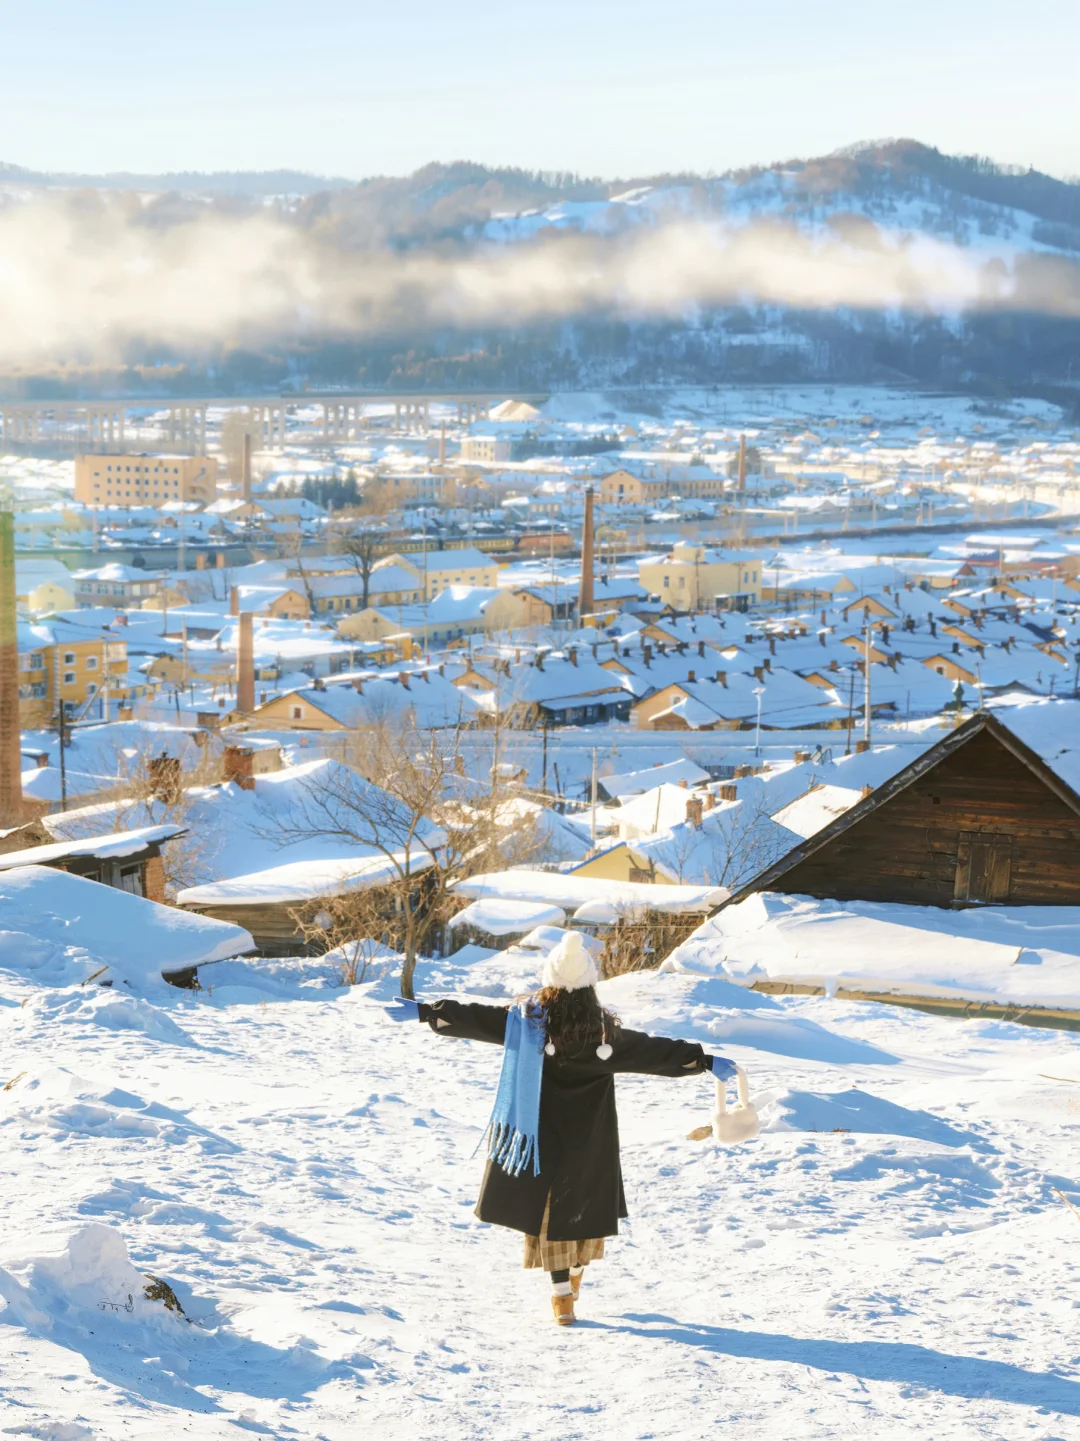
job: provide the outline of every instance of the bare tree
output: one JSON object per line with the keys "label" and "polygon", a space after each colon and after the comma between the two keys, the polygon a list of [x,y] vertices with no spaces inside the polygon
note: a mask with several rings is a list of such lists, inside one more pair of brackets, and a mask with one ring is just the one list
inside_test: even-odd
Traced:
{"label": "bare tree", "polygon": [[182,826],[184,833],[164,845],[161,854],[166,897],[171,898],[180,890],[212,878],[221,841],[198,817],[199,799],[207,787],[222,781],[222,754],[207,741],[195,766],[184,770],[180,759],[156,748],[151,740],[137,750],[114,749],[115,783],[109,801],[84,807],[68,816],[58,816],[52,828],[60,835],[76,838],[160,825]]}
{"label": "bare tree", "polygon": [[359,984],[365,980],[371,963],[381,945],[400,951],[404,937],[402,883],[395,880],[388,884],[345,890],[311,900],[290,910],[289,914],[295,923],[308,951],[313,954],[338,953],[343,985]]}
{"label": "bare tree", "polygon": [[342,553],[350,559],[356,572],[362,583],[362,609],[368,609],[371,576],[380,557],[381,539],[377,532],[361,530],[346,536],[342,542]]}
{"label": "bare tree", "polygon": [[344,754],[346,763],[312,777],[291,816],[276,824],[274,834],[280,845],[321,835],[385,858],[394,919],[384,912],[372,920],[356,908],[353,921],[377,939],[390,932],[402,953],[401,992],[411,999],[416,962],[423,946],[437,937],[458,904],[452,887],[467,875],[502,869],[525,856],[533,829],[524,815],[510,828],[505,823],[505,808],[517,793],[502,768],[499,739],[496,735],[490,774],[480,780],[470,775],[460,729],[421,731],[411,716],[397,713],[353,733]]}

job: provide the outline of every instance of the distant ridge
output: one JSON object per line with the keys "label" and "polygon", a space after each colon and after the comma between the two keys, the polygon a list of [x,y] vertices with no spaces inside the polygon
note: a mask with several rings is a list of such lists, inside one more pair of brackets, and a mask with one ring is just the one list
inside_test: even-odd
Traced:
{"label": "distant ridge", "polygon": [[324,177],[297,170],[202,172],[189,171],[152,174],[116,172],[99,175],[37,171],[15,165],[0,162],[0,184],[40,187],[206,193],[251,197],[271,195],[308,195],[351,187],[357,182],[339,177]]}

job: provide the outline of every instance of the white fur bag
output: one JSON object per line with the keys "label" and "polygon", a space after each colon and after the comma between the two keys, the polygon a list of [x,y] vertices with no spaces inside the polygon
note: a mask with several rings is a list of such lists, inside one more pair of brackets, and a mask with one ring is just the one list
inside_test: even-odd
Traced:
{"label": "white fur bag", "polygon": [[762,1129],[757,1110],[750,1100],[747,1073],[738,1065],[736,1072],[738,1100],[734,1107],[728,1110],[725,1083],[720,1077],[716,1077],[716,1108],[712,1123],[712,1135],[719,1142],[726,1144],[735,1144],[757,1137]]}

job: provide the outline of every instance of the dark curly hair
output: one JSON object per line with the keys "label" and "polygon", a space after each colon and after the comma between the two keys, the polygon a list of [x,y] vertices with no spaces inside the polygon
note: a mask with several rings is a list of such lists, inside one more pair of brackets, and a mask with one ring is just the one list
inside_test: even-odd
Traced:
{"label": "dark curly hair", "polygon": [[546,1014],[548,1042],[554,1044],[556,1059],[573,1059],[593,1051],[606,1038],[610,1043],[620,1023],[617,1017],[601,1005],[595,989],[589,986],[571,990],[553,987],[543,988],[529,999],[543,1008]]}

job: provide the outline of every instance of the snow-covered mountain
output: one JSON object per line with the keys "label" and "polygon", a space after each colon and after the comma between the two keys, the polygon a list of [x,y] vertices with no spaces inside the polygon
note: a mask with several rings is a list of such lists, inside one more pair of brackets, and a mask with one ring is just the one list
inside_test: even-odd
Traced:
{"label": "snow-covered mountain", "polygon": [[[136,215],[138,245],[189,220],[209,219],[223,229],[254,216],[274,226],[273,257],[295,251],[299,301],[272,305],[257,337],[244,334],[246,269],[216,286],[232,307],[215,332],[212,315],[202,316],[186,347],[150,322],[127,338],[128,365],[168,364],[200,389],[279,383],[558,388],[810,380],[908,382],[1044,395],[1066,405],[1080,394],[1080,184],[971,157],[952,157],[913,141],[892,141],[716,176],[665,174],[608,181],[459,162],[428,165],[408,177],[376,177],[354,184],[293,175],[102,177],[45,176],[0,165],[0,219],[32,204],[84,206],[88,181],[126,239]],[[270,290],[252,264],[253,302],[264,308],[288,271],[272,269]],[[200,259],[213,292],[215,255],[232,252],[215,242]],[[320,285],[323,311],[306,300]]]}

